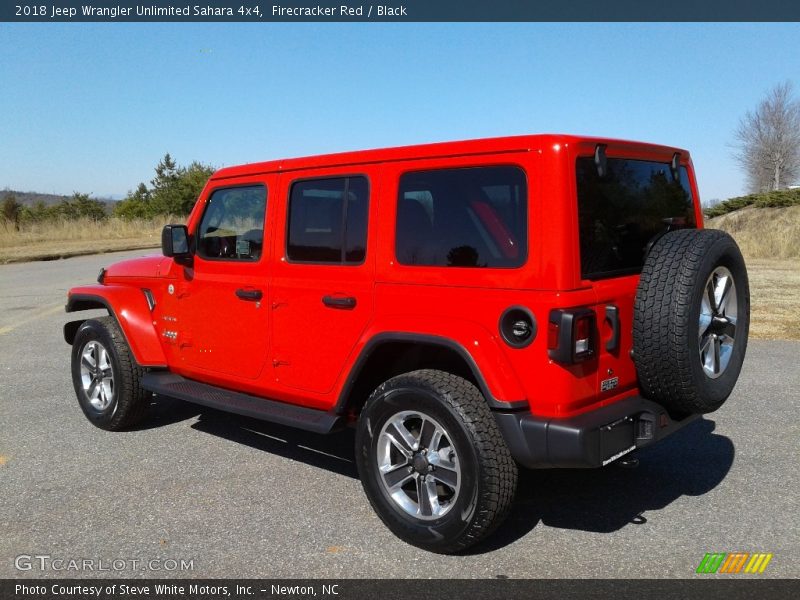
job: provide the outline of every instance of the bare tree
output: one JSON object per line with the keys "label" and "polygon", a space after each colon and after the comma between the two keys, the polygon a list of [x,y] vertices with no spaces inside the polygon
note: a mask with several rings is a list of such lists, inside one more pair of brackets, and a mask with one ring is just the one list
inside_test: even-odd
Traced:
{"label": "bare tree", "polygon": [[800,173],[800,101],[794,98],[792,84],[788,81],[774,87],[759,104],[755,111],[748,111],[740,121],[735,134],[735,146],[734,157],[743,167],[747,175],[749,186],[753,192],[781,189],[795,182]]}

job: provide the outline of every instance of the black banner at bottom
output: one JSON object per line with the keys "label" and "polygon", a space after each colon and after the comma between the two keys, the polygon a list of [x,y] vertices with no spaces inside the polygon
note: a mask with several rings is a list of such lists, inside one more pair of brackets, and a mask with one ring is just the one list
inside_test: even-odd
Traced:
{"label": "black banner at bottom", "polygon": [[773,580],[749,578],[711,579],[699,578],[690,580],[619,580],[615,579],[533,580],[503,579],[479,580],[448,580],[442,579],[344,580],[223,580],[124,580],[96,579],[51,580],[41,579],[0,580],[0,600],[123,600],[275,600],[284,598],[294,600],[407,600],[506,599],[577,600],[612,598],[732,600],[737,599],[795,599],[800,597],[800,580]]}

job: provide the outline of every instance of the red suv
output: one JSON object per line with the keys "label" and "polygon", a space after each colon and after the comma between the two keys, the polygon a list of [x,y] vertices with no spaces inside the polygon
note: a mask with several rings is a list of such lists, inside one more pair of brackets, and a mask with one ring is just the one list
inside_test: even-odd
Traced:
{"label": "red suv", "polygon": [[154,393],[324,434],[349,424],[357,428],[355,455],[363,486],[374,509],[393,532],[410,543],[437,552],[458,552],[488,535],[510,511],[519,468],[601,467],[659,440],[696,418],[721,406],[734,387],[744,359],[749,325],[748,277],[738,246],[726,233],[704,229],[690,153],[680,149],[640,143],[562,135],[536,135],[415,146],[274,161],[221,169],[210,178],[186,225],[167,225],[162,236],[162,255],[124,261],[102,270],[96,284],[71,289],[66,311],[107,308],[109,317],[67,323],[63,334],[72,347],[72,375],[79,404],[92,424],[113,431],[140,421]]}

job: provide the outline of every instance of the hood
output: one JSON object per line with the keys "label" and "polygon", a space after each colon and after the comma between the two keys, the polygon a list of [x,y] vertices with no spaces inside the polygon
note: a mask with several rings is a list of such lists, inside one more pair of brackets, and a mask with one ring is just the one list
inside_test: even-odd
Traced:
{"label": "hood", "polygon": [[105,270],[106,277],[135,277],[140,278],[159,277],[161,274],[161,263],[167,259],[162,255],[149,255],[143,257],[125,260],[111,264]]}

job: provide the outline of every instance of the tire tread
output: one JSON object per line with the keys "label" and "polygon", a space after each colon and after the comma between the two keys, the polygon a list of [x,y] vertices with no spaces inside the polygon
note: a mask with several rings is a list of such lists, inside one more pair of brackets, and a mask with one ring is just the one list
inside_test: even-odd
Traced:
{"label": "tire tread", "polygon": [[[645,261],[635,299],[633,326],[634,357],[640,386],[644,395],[659,402],[676,414],[706,413],[715,410],[724,402],[705,397],[696,379],[694,366],[690,362],[699,358],[690,350],[692,346],[690,338],[695,308],[695,296],[699,278],[704,277],[703,263],[712,248],[720,244],[732,246],[733,255],[743,262],[737,246],[729,235],[720,230],[688,229],[667,233],[655,243]],[[747,321],[747,317],[743,320],[742,341],[737,332],[737,343],[746,345]],[[746,279],[738,285],[747,285]]]}

